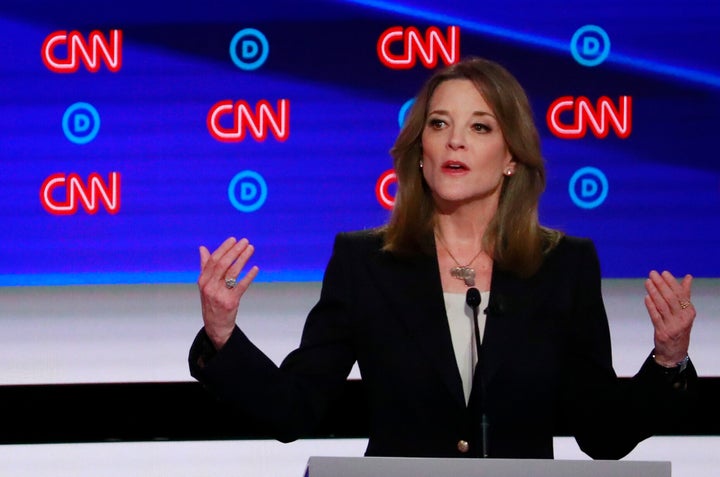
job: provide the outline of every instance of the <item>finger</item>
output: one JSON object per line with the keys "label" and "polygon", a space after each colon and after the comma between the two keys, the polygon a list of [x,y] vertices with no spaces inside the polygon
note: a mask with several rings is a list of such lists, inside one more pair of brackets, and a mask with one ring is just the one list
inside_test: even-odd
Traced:
{"label": "finger", "polygon": [[665,328],[665,324],[654,302],[650,296],[646,294],[644,301],[647,310],[651,320],[656,332],[662,332]]}
{"label": "finger", "polygon": [[218,275],[223,273],[227,267],[227,265],[223,267],[221,263],[222,258],[236,245],[237,241],[234,237],[229,237],[214,251],[208,256],[203,256],[205,253],[201,251],[201,258],[202,266],[200,276],[198,279],[198,284],[203,287],[216,281]]}
{"label": "finger", "polygon": [[235,237],[228,237],[212,254],[213,260],[218,261],[229,251],[235,246],[238,242]]}
{"label": "finger", "polygon": [[202,270],[210,257],[210,253],[206,246],[201,246],[199,247],[200,259],[200,266],[201,270]]}
{"label": "finger", "polygon": [[209,256],[202,265],[201,276],[211,277],[217,274],[215,270],[219,261],[234,245],[238,241],[233,237],[229,237],[216,249]]}
{"label": "finger", "polygon": [[686,274],[680,284],[680,288],[682,289],[682,293],[680,296],[680,306],[682,310],[687,310],[685,309],[690,308],[689,314],[692,320],[695,315],[695,309],[693,304],[691,300],[691,289],[693,278],[691,274]]}
{"label": "finger", "polygon": [[247,290],[252,282],[256,277],[258,275],[259,269],[257,266],[253,266],[243,278],[243,279],[239,281],[237,287],[243,294]]}
{"label": "finger", "polygon": [[202,288],[207,281],[206,267],[207,263],[210,258],[210,253],[208,249],[204,246],[199,246],[200,262],[200,274],[197,281],[198,285]]}
{"label": "finger", "polygon": [[645,287],[648,293],[645,299],[645,304],[656,332],[665,333],[670,325],[671,317],[672,316],[667,303],[652,278],[648,278],[645,282]]}
{"label": "finger", "polygon": [[236,277],[254,251],[254,247],[249,242],[247,238],[243,238],[238,241],[219,259],[217,266],[222,278],[231,277]]}
{"label": "finger", "polygon": [[652,278],[648,280],[646,288],[650,299],[654,306],[655,315],[654,325],[657,332],[669,334],[673,334],[675,328],[679,325],[678,320],[681,316],[679,301],[674,294],[664,282],[663,278],[655,271]]}
{"label": "finger", "polygon": [[664,271],[661,275],[665,283],[672,292],[675,299],[679,300],[685,297],[684,291],[682,286],[680,282],[668,271]]}
{"label": "finger", "polygon": [[693,275],[688,274],[686,275],[685,275],[681,283],[681,287],[683,291],[683,295],[682,296],[686,298],[688,300],[690,300],[691,296],[691,287],[693,279]]}
{"label": "finger", "polygon": [[672,275],[665,271],[661,274],[656,271],[652,271],[650,274],[650,278],[661,296],[665,300],[669,307],[672,306],[673,297],[675,295],[671,287],[673,279]]}
{"label": "finger", "polygon": [[207,276],[209,280],[214,281],[224,279],[229,276],[228,270],[241,255],[249,243],[246,238],[236,241],[233,237],[225,241],[222,246],[212,254],[210,259],[206,265],[204,272]]}
{"label": "finger", "polygon": [[682,291],[680,307],[683,312],[682,315],[687,321],[690,327],[696,316],[696,310],[691,298],[691,289],[693,278],[691,274],[686,274],[680,284]]}
{"label": "finger", "polygon": [[248,261],[254,253],[255,249],[252,244],[248,244],[242,251],[237,258],[227,270],[227,277],[233,277],[237,278],[245,267]]}
{"label": "finger", "polygon": [[656,309],[661,316],[670,312],[668,303],[663,296],[657,282],[662,281],[662,280],[656,271],[652,271],[649,276],[649,277],[645,282],[645,286],[648,296],[653,303]]}
{"label": "finger", "polygon": [[[691,301],[691,291],[692,275],[686,275],[680,283],[669,271],[663,271],[662,276],[666,284],[672,291],[672,296],[667,297],[668,302],[673,314],[682,319],[694,316],[694,310]],[[685,311],[690,307],[690,311]]]}

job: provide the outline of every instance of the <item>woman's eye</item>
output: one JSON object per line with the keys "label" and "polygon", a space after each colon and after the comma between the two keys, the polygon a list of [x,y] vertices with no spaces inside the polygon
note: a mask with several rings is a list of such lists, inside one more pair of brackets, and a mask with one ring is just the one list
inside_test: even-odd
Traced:
{"label": "woman's eye", "polygon": [[473,125],[473,129],[478,132],[487,132],[491,131],[490,127],[484,124],[480,123],[476,123]]}
{"label": "woman's eye", "polygon": [[444,120],[433,118],[428,121],[429,126],[435,129],[439,129],[443,128],[446,124]]}

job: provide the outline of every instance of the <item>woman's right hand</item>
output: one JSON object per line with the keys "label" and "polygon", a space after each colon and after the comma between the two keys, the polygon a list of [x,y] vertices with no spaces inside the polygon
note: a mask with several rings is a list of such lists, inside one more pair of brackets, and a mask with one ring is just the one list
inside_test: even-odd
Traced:
{"label": "woman's right hand", "polygon": [[[222,348],[233,332],[240,299],[256,276],[259,270],[257,266],[253,266],[241,279],[239,275],[254,252],[254,248],[245,237],[239,241],[233,237],[229,237],[212,253],[204,246],[200,246],[201,271],[198,281],[205,332],[217,350]],[[236,279],[236,284],[233,288],[226,284],[226,279]]]}

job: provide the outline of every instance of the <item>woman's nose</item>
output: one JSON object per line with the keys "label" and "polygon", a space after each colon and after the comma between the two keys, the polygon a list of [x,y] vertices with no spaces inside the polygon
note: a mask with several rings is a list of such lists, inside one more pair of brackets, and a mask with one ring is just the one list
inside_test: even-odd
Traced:
{"label": "woman's nose", "polygon": [[458,129],[453,129],[450,134],[448,141],[448,147],[453,150],[464,148],[466,143],[465,139],[461,131],[456,130]]}

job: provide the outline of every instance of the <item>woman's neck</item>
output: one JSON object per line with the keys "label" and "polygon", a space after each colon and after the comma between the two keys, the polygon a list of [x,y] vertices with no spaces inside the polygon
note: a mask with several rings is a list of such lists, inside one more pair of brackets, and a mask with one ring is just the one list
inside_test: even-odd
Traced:
{"label": "woman's neck", "polygon": [[436,198],[435,215],[435,232],[443,237],[446,241],[460,244],[477,243],[481,241],[488,226],[497,212],[498,200],[494,197],[483,200],[475,200],[462,203],[443,203]]}
{"label": "woman's neck", "polygon": [[435,222],[435,233],[441,236],[446,244],[455,244],[462,247],[467,246],[472,246],[480,244],[487,228],[494,214],[481,208],[475,207],[466,207],[464,208],[456,208],[450,212],[436,211]]}

